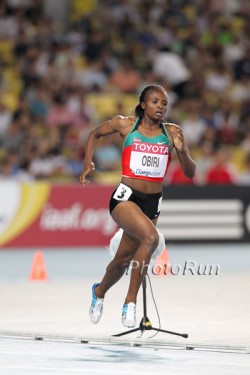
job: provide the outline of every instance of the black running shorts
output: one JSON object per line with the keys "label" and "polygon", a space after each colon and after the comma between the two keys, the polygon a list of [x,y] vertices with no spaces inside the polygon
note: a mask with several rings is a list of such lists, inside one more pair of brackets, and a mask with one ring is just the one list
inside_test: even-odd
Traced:
{"label": "black running shorts", "polygon": [[123,183],[120,183],[111,196],[109,207],[110,213],[111,214],[113,210],[120,202],[129,201],[136,203],[140,208],[145,215],[151,220],[157,218],[160,214],[160,208],[162,200],[162,192],[157,193],[153,194],[145,194],[131,188]]}

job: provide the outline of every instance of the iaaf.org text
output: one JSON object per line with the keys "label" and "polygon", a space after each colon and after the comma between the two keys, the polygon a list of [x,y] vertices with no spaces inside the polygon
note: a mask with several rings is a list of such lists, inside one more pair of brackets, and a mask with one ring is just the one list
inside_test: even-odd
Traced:
{"label": "iaaf.org text", "polygon": [[141,275],[146,271],[148,274],[151,273],[154,275],[183,275],[183,276],[187,275],[210,276],[214,275],[216,276],[220,274],[220,268],[221,268],[219,264],[200,264],[193,260],[189,260],[185,261],[183,265],[177,264],[172,264],[172,265],[168,262],[165,264],[156,264],[154,265],[148,264],[143,261],[141,265],[137,260],[132,260],[128,268],[127,269],[126,274],[128,274],[130,270],[134,269],[138,269]]}

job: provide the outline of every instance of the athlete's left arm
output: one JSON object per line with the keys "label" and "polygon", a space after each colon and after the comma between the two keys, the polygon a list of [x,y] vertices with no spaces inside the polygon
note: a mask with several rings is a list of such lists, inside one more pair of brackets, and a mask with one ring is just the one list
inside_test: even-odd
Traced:
{"label": "athlete's left arm", "polygon": [[196,165],[194,161],[191,157],[188,147],[186,146],[184,136],[181,128],[177,125],[173,124],[169,124],[168,127],[170,130],[173,137],[173,145],[175,148],[181,165],[184,173],[188,178],[193,178],[195,174],[196,169]]}

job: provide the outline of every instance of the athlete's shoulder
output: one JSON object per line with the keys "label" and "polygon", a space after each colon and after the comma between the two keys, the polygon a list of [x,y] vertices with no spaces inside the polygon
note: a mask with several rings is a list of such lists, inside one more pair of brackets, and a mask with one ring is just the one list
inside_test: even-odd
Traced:
{"label": "athlete's shoulder", "polygon": [[181,129],[179,125],[172,123],[166,123],[164,124],[167,130],[171,135],[175,135],[177,131]]}
{"label": "athlete's shoulder", "polygon": [[134,123],[136,119],[134,116],[127,116],[117,115],[112,118],[112,121],[118,122],[124,124],[130,124],[130,125]]}
{"label": "athlete's shoulder", "polygon": [[163,124],[167,127],[166,128],[172,131],[177,130],[175,129],[180,129],[180,126],[176,124],[172,123],[165,123]]}
{"label": "athlete's shoulder", "polygon": [[132,127],[136,119],[136,118],[132,116],[128,116],[116,115],[118,116],[114,116],[111,121],[116,127],[122,136],[126,136],[128,134]]}

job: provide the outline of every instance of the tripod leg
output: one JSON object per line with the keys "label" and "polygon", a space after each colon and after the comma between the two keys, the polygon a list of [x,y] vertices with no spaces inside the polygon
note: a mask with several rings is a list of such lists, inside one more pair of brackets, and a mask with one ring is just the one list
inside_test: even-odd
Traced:
{"label": "tripod leg", "polygon": [[139,327],[134,329],[127,331],[117,334],[111,336],[115,337],[119,337],[135,332],[141,330]]}
{"label": "tripod leg", "polygon": [[153,327],[151,327],[151,329],[156,331],[170,334],[180,336],[186,338],[188,338],[188,334],[183,334],[175,332],[162,329]]}

